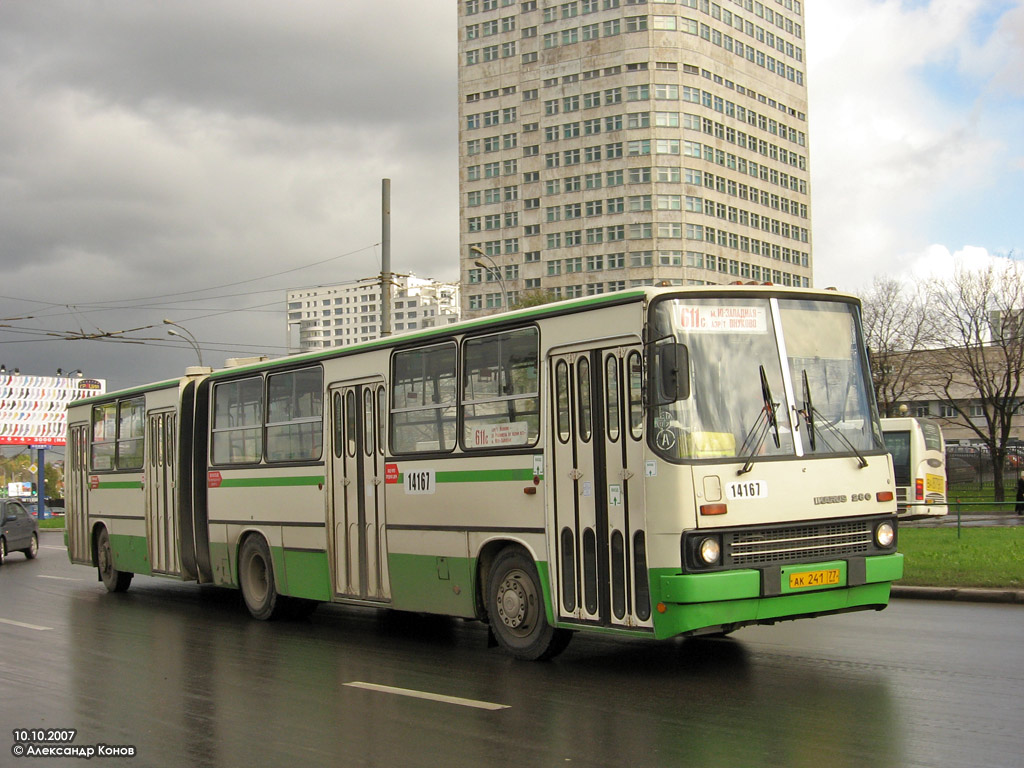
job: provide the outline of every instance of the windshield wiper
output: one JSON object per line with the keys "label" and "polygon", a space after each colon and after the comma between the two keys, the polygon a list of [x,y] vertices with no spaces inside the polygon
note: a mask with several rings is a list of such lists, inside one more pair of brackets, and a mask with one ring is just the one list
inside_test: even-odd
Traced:
{"label": "windshield wiper", "polygon": [[814,420],[814,412],[808,378],[806,370],[802,370],[803,397],[803,414],[807,427],[810,446],[812,451],[816,451],[816,436]]}
{"label": "windshield wiper", "polygon": [[[776,448],[780,447],[779,429],[777,419],[777,404],[773,400],[763,364],[759,368],[763,402],[763,406],[757,420],[744,439],[740,449],[740,456],[747,455],[747,460],[737,474],[741,475],[750,471],[753,466],[754,457],[762,447],[770,429],[773,431],[773,438]],[[756,440],[752,442],[756,435]]]}
{"label": "windshield wiper", "polygon": [[844,435],[841,429],[834,423],[825,417],[813,406],[806,369],[802,372],[803,384],[803,408],[801,412],[807,426],[810,445],[812,451],[816,450],[816,433],[815,428],[816,418],[850,450],[856,456],[860,469],[868,466],[867,460],[848,438]]}
{"label": "windshield wiper", "polygon": [[774,443],[776,448],[780,448],[780,442],[779,429],[777,417],[777,408],[778,404],[773,401],[771,392],[764,367],[762,364],[759,368],[762,393],[764,401],[764,408],[768,415],[769,422],[773,429],[773,435]]}

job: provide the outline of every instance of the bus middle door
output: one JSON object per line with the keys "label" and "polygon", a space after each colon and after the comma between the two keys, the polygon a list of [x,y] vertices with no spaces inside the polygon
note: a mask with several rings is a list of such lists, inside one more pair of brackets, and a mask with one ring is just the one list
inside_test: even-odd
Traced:
{"label": "bus middle door", "polygon": [[145,472],[146,482],[146,519],[150,561],[153,572],[176,575],[180,573],[178,551],[176,469],[176,414],[172,411],[148,413]]}
{"label": "bus middle door", "polygon": [[385,530],[384,477],[384,421],[385,389],[383,379],[331,386],[333,437],[332,474],[333,491],[330,518],[334,556],[334,591],[338,595],[383,601],[391,599],[387,565],[387,543]]}

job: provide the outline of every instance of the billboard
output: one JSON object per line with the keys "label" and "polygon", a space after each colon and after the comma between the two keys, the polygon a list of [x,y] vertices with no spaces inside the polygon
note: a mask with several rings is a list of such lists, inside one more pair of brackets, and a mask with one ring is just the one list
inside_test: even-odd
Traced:
{"label": "billboard", "polygon": [[66,441],[66,406],[73,400],[106,393],[106,380],[5,374],[0,376],[0,445],[27,445],[51,446],[64,445]]}
{"label": "billboard", "polygon": [[7,495],[12,498],[23,497],[29,497],[35,495],[35,484],[31,482],[9,482],[7,488]]}

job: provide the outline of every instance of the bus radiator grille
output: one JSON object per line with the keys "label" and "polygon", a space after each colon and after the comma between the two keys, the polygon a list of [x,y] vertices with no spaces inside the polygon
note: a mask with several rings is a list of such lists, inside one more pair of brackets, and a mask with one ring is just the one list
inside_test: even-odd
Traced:
{"label": "bus radiator grille", "polygon": [[737,531],[727,538],[726,544],[729,558],[734,566],[766,565],[829,559],[868,554],[872,548],[872,527],[869,521],[858,520],[746,531]]}

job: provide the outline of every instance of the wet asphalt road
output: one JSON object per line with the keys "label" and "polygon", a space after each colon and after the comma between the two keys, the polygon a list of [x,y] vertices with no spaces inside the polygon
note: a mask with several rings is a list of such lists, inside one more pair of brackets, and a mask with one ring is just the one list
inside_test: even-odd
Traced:
{"label": "wet asphalt road", "polygon": [[[1017,768],[1024,765],[1024,607],[899,600],[886,610],[740,630],[731,639],[654,642],[579,635],[561,657],[546,665],[516,662],[487,647],[481,624],[325,605],[309,622],[271,623],[251,621],[234,592],[137,577],[126,595],[107,595],[91,570],[68,564],[59,533],[44,532],[42,553],[34,562],[14,553],[0,573],[0,766],[57,765],[210,766],[749,766],[867,767],[898,766]],[[13,728],[76,728],[75,745],[132,745],[135,758],[53,759],[14,757]],[[453,703],[352,686],[352,682],[469,699]]]}

